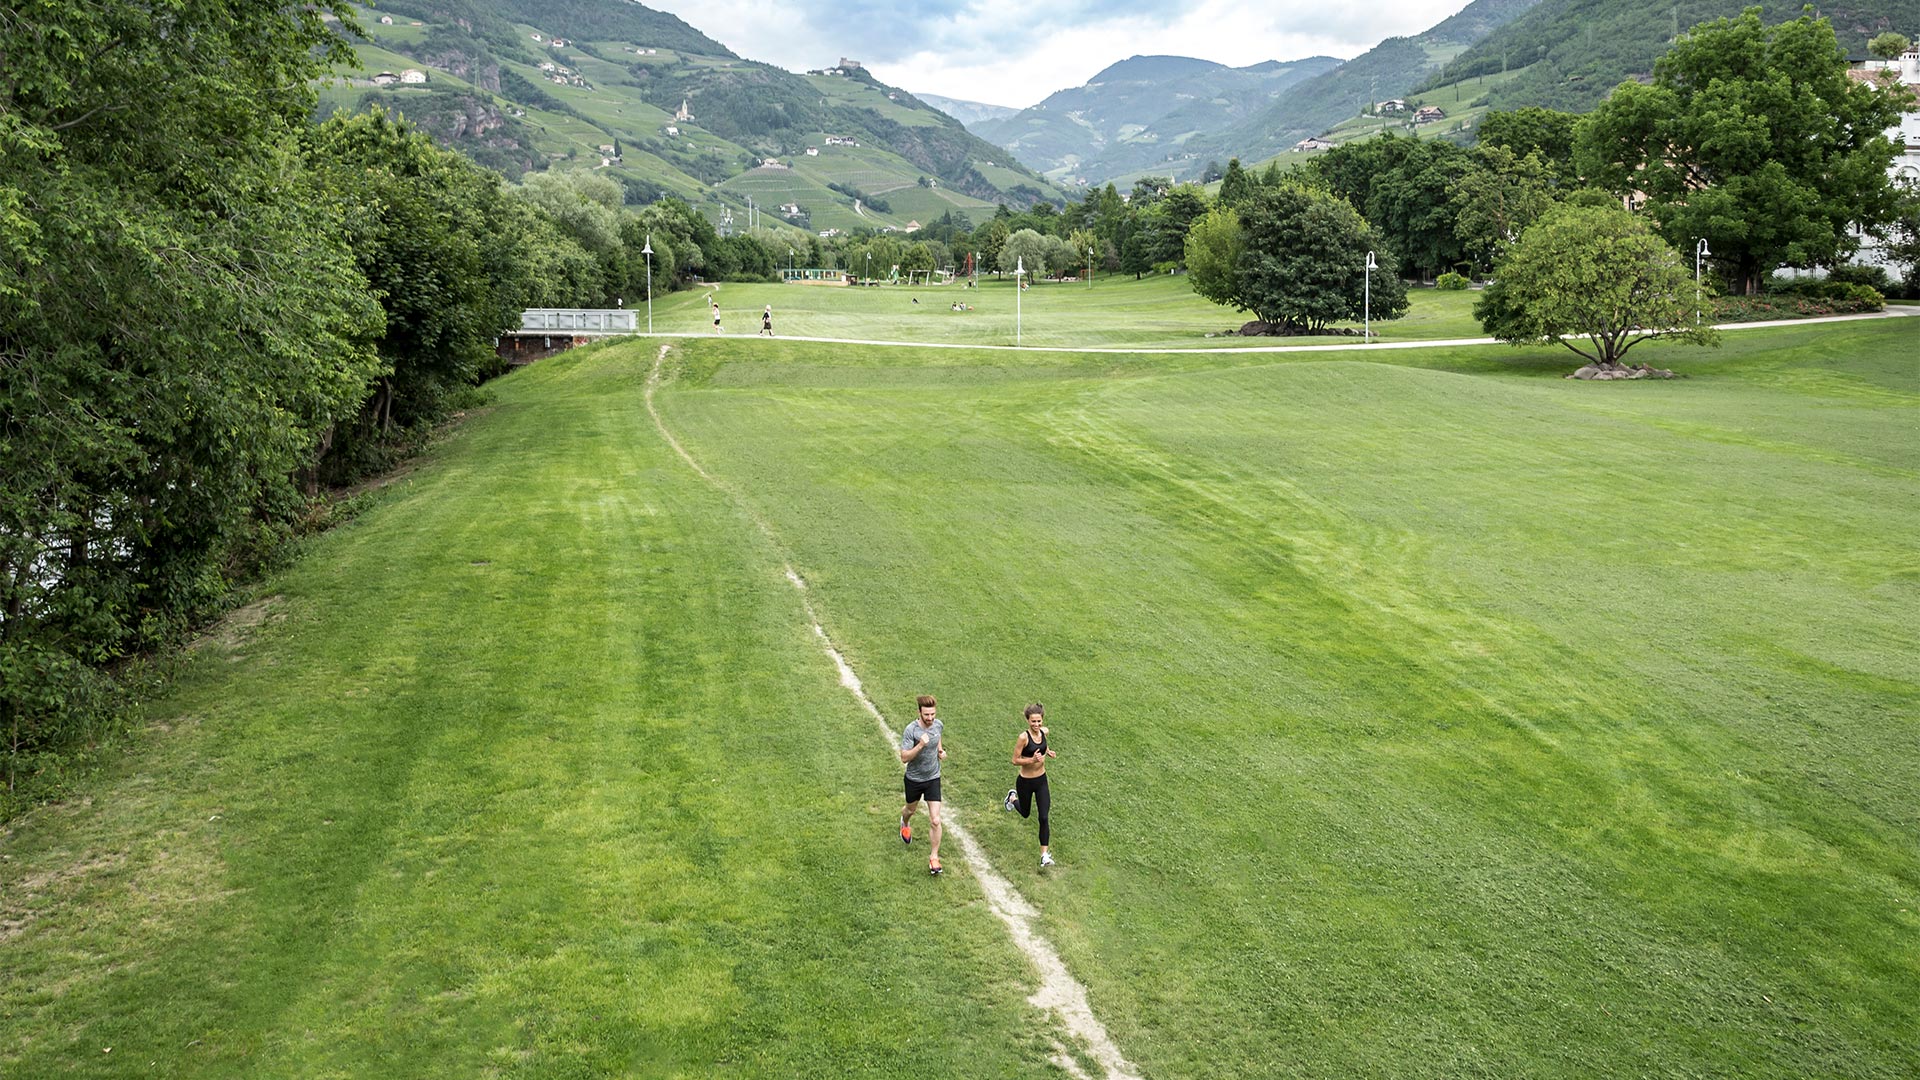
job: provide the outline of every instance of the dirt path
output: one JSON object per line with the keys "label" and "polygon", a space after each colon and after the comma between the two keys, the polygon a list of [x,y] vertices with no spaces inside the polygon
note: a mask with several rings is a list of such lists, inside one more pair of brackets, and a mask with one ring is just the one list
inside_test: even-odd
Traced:
{"label": "dirt path", "polygon": [[[1098,1063],[1106,1080],[1142,1080],[1092,1012],[1085,987],[1075,979],[1038,925],[1039,912],[992,866],[983,849],[963,826],[953,806],[945,806],[944,832],[961,847],[962,859],[980,885],[994,913],[1040,976],[1040,984],[1028,1002],[1056,1017],[1065,1036],[1072,1039],[1078,1051]],[[812,604],[805,579],[795,570],[777,533],[734,490],[703,467],[667,428],[654,403],[663,360],[672,345],[662,345],[655,355],[643,398],[654,426],[677,455],[704,481],[737,504],[781,554],[785,576],[797,591],[810,628],[837,669],[841,683],[874,720],[884,748],[894,750],[895,731],[864,690],[862,682],[839,651]],[[1056,1036],[1052,1061],[1070,1075],[1083,1080],[1093,1080],[1074,1053]]]}

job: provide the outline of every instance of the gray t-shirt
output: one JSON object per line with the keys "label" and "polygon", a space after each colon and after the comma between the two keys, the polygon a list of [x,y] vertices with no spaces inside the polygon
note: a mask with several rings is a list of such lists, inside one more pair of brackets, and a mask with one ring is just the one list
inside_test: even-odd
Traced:
{"label": "gray t-shirt", "polygon": [[923,781],[935,779],[940,776],[940,762],[938,757],[942,728],[942,722],[935,718],[930,727],[922,727],[921,720],[917,717],[904,728],[899,749],[904,752],[918,744],[923,737],[927,738],[927,745],[915,756],[906,762],[905,777],[910,780]]}

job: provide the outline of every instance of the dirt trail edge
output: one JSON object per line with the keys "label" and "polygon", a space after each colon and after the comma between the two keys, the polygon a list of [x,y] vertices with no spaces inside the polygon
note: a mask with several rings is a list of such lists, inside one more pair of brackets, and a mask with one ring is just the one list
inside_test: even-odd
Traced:
{"label": "dirt trail edge", "polygon": [[[945,832],[960,845],[964,862],[979,883],[992,911],[1006,926],[1014,942],[1040,975],[1040,986],[1028,1000],[1032,1005],[1054,1014],[1088,1057],[1099,1064],[1107,1080],[1142,1080],[1092,1012],[1085,987],[1075,979],[1037,925],[1039,912],[991,865],[984,851],[961,823],[953,807],[943,807]],[[697,475],[740,507],[781,554],[785,576],[797,591],[811,628],[839,673],[840,682],[873,718],[883,743],[891,751],[894,747],[894,731],[864,689],[861,681],[835,645],[810,600],[804,578],[793,568],[775,531],[737,493],[701,465],[666,426],[655,405],[654,392],[660,381],[662,364],[672,345],[662,345],[654,357],[643,397],[652,422],[668,445]],[[1075,1078],[1092,1079],[1069,1048],[1056,1042],[1053,1062]]]}

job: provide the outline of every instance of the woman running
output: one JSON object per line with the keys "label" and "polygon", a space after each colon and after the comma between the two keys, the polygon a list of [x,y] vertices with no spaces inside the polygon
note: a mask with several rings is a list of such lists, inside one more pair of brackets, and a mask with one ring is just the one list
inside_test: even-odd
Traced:
{"label": "woman running", "polygon": [[1055,864],[1049,850],[1050,838],[1049,818],[1050,794],[1045,768],[1046,760],[1057,756],[1048,744],[1048,730],[1044,723],[1044,711],[1041,703],[1027,705],[1024,712],[1027,727],[1017,736],[1012,761],[1019,769],[1015,787],[1007,793],[1004,805],[1007,810],[1016,811],[1024,818],[1028,817],[1031,808],[1037,804],[1042,868]]}

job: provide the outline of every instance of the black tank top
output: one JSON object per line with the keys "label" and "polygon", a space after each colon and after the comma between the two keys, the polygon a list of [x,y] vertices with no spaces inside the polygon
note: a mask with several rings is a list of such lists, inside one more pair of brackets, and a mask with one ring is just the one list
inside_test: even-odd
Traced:
{"label": "black tank top", "polygon": [[1043,756],[1047,749],[1046,735],[1044,728],[1037,743],[1033,741],[1031,733],[1027,733],[1028,740],[1027,753],[1028,757]]}

